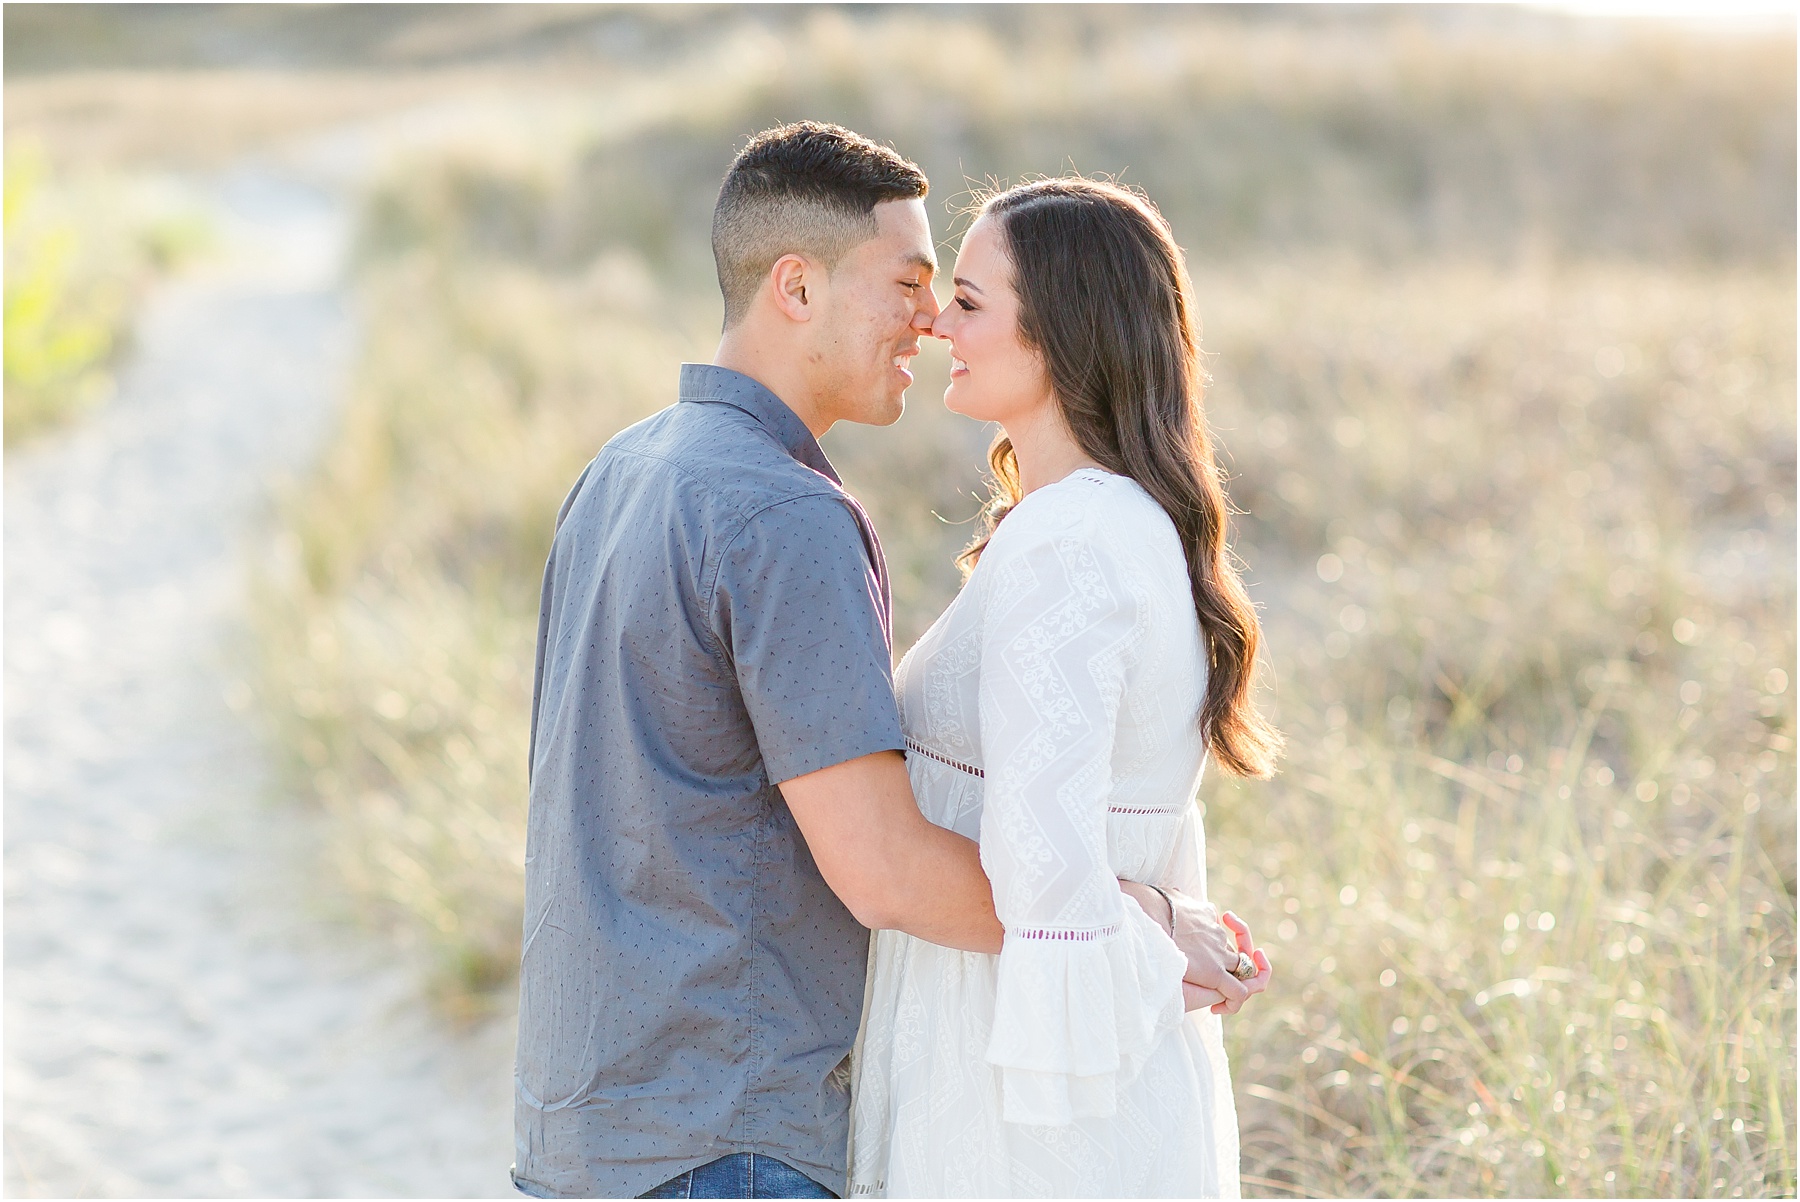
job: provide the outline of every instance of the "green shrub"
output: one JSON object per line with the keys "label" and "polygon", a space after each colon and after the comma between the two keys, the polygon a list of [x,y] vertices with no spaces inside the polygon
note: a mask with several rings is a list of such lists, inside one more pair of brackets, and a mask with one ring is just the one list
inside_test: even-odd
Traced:
{"label": "green shrub", "polygon": [[194,211],[165,206],[159,211],[134,203],[127,183],[117,180],[71,181],[53,178],[42,155],[29,147],[7,155],[4,200],[6,263],[4,298],[4,431],[7,444],[55,424],[103,396],[110,386],[110,368],[128,341],[135,308],[145,285],[154,275],[171,269],[206,245],[209,228]]}

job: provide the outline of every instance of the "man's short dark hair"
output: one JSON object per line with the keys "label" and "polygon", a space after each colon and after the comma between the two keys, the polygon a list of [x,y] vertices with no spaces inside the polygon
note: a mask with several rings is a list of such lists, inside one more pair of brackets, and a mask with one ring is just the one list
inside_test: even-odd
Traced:
{"label": "man's short dark hair", "polygon": [[919,168],[893,150],[837,125],[806,121],[774,127],[752,137],[734,161],[725,178],[713,213],[712,244],[728,329],[742,319],[773,263],[784,254],[800,253],[830,270],[846,251],[876,235],[875,205],[888,201],[925,197],[929,182]]}

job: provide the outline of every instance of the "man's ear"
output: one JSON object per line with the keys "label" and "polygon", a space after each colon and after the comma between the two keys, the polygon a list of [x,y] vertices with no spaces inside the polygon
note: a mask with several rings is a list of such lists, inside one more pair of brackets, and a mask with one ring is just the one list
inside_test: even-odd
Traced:
{"label": "man's ear", "polygon": [[801,255],[790,253],[781,257],[771,266],[769,279],[774,302],[778,309],[791,320],[802,322],[809,321],[813,313],[814,291],[820,274],[814,266]]}

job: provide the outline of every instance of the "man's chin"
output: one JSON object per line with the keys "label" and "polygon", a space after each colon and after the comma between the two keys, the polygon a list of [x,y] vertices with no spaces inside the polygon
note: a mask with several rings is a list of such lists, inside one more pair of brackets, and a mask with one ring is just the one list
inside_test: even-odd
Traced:
{"label": "man's chin", "polygon": [[859,424],[882,427],[894,424],[903,416],[905,405],[905,397],[903,392],[865,407],[854,420]]}

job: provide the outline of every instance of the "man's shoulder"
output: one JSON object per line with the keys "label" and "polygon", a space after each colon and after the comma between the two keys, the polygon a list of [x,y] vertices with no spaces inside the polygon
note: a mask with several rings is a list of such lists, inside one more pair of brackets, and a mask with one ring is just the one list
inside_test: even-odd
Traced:
{"label": "man's shoulder", "polygon": [[726,404],[677,402],[619,433],[605,445],[595,463],[602,473],[628,475],[641,485],[653,482],[680,495],[687,506],[725,518],[747,519],[773,507],[798,513],[841,506],[846,496],[836,483],[794,459],[753,416]]}

